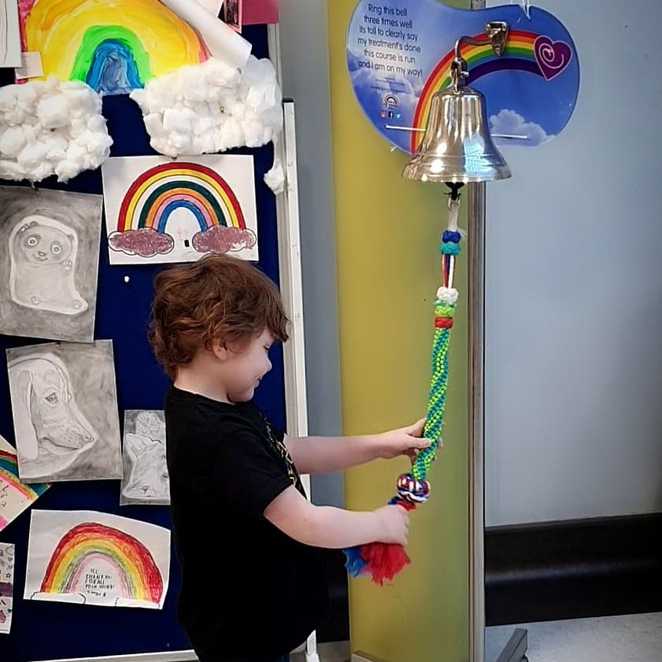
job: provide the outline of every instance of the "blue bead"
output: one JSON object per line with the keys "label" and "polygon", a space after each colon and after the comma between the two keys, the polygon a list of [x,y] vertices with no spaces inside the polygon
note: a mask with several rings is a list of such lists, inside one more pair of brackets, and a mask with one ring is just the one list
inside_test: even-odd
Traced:
{"label": "blue bead", "polygon": [[443,232],[442,240],[445,242],[459,243],[461,239],[461,233],[447,230]]}
{"label": "blue bead", "polygon": [[451,255],[456,256],[460,254],[461,250],[459,244],[450,242],[444,242],[441,247],[441,252],[446,255]]}

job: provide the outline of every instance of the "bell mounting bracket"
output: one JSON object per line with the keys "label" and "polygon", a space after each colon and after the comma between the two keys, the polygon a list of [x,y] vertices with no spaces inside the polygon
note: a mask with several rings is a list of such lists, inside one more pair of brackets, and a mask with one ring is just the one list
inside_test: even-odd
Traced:
{"label": "bell mounting bracket", "polygon": [[491,21],[486,24],[485,31],[485,38],[477,38],[469,36],[462,36],[456,41],[454,58],[451,67],[452,88],[457,91],[464,86],[464,79],[469,77],[468,64],[461,54],[461,50],[464,45],[472,45],[477,46],[485,44],[486,42],[490,43],[496,55],[500,57],[504,53],[509,33],[509,27],[508,23],[501,21]]}

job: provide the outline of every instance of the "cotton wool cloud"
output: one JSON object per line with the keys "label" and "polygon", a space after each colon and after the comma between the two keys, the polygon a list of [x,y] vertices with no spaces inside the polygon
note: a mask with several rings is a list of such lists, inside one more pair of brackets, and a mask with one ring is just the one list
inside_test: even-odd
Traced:
{"label": "cotton wool cloud", "polygon": [[[214,57],[201,64],[184,67],[172,73],[151,80],[144,89],[134,91],[130,97],[140,106],[153,149],[170,157],[222,152],[237,147],[259,147],[271,141],[277,142],[283,126],[282,107],[282,96],[271,60],[251,57],[242,70],[230,67]],[[265,181],[277,194],[284,188],[284,172],[277,157],[274,166],[265,176]]]}
{"label": "cotton wool cloud", "polygon": [[54,174],[60,182],[66,182],[81,172],[98,168],[108,156],[113,142],[108,133],[105,119],[101,113],[101,97],[85,83],[74,81],[63,82],[53,78],[43,81],[33,81],[19,85],[9,85],[0,88],[0,178],[9,180],[38,182]]}

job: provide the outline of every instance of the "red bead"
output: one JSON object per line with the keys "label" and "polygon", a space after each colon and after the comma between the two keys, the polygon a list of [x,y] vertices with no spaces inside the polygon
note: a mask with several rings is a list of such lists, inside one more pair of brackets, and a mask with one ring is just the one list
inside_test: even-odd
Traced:
{"label": "red bead", "polygon": [[449,329],[453,327],[454,322],[453,318],[437,317],[435,319],[435,328]]}

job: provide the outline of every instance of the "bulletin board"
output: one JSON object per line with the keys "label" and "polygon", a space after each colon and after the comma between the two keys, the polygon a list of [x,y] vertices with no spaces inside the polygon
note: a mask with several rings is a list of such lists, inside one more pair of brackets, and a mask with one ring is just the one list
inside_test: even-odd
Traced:
{"label": "bulletin board", "polygon": [[[9,662],[161,652],[190,649],[191,645],[176,619],[176,599],[180,586],[180,575],[174,550],[171,557],[170,583],[163,610],[112,608],[23,600],[30,513],[28,509],[0,533],[0,542],[15,543],[14,606],[11,634],[0,636],[0,661]],[[100,256],[95,339],[113,339],[120,426],[123,422],[123,411],[130,409],[162,409],[169,381],[153,357],[146,336],[154,277],[163,266],[110,266],[105,234],[102,230]],[[91,482],[57,482],[35,503],[38,509],[65,510],[93,510],[120,515],[171,528],[168,506],[119,506],[120,483],[117,479]],[[262,180],[274,161],[272,145],[257,149],[237,149],[231,153],[251,154],[254,158],[260,268],[278,283],[276,204],[275,196]],[[110,156],[153,155],[138,106],[126,96],[105,96],[102,109],[114,142]],[[265,377],[256,396],[256,402],[279,427],[285,428],[285,404],[282,349],[276,345],[272,351],[273,370]],[[13,444],[14,440],[5,349],[48,341],[0,336],[0,433]],[[52,178],[41,183],[39,187],[98,194],[102,193],[101,171],[83,173],[65,185],[60,185]],[[253,54],[259,58],[268,57],[267,26],[249,26],[242,33],[254,45]],[[3,83],[14,82],[7,77]],[[6,77],[11,69],[2,72]]]}

